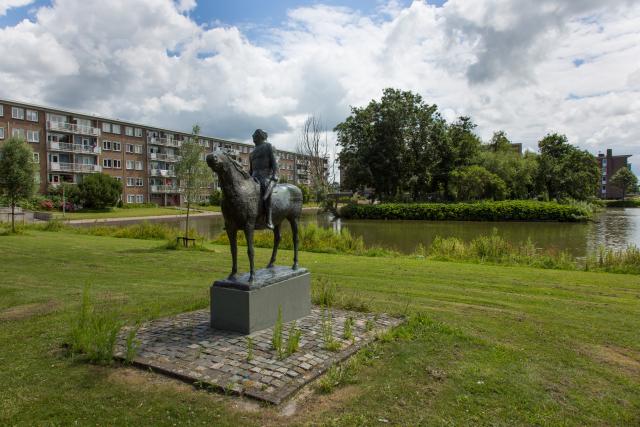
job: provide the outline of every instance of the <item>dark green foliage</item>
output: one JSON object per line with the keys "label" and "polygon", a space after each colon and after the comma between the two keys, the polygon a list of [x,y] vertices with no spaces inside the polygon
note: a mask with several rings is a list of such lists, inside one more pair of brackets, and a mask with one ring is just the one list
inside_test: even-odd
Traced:
{"label": "dark green foliage", "polygon": [[12,209],[12,231],[15,232],[15,223],[13,214],[15,207],[20,200],[28,199],[33,195],[35,184],[35,179],[36,168],[33,161],[33,152],[24,140],[16,138],[9,138],[0,149],[0,194],[6,197],[7,202]]}
{"label": "dark green foliage", "polygon": [[501,200],[505,198],[507,190],[505,183],[498,175],[490,172],[482,166],[473,165],[460,168],[452,172],[450,184],[452,196],[457,200],[461,201],[490,199],[495,200]]}
{"label": "dark green foliage", "polygon": [[311,191],[309,187],[307,185],[303,184],[298,184],[297,186],[301,189],[303,197],[303,203],[307,203],[310,201],[311,197]]}
{"label": "dark green foliage", "polygon": [[605,202],[605,206],[608,207],[640,207],[640,199],[627,199],[625,200],[610,200]]}
{"label": "dark green foliage", "polygon": [[619,188],[623,192],[622,199],[624,202],[626,194],[629,191],[633,191],[637,188],[638,180],[636,176],[627,168],[623,167],[616,172],[611,178],[610,183]]}
{"label": "dark green foliage", "polygon": [[219,206],[221,205],[222,197],[222,191],[220,190],[214,190],[209,197],[209,204],[213,206]]}
{"label": "dark green foliage", "polygon": [[446,204],[440,203],[406,204],[378,204],[374,205],[352,204],[340,208],[340,216],[346,219],[391,219],[414,220],[465,220],[488,221],[520,221],[524,220],[545,221],[580,221],[589,219],[592,213],[582,206],[565,205],[554,202],[520,201],[515,200],[509,201]]}
{"label": "dark green foliage", "polygon": [[122,183],[116,179],[106,174],[101,173],[97,174],[92,174],[85,176],[83,180],[79,185],[80,198],[85,208],[102,209],[113,207],[118,203],[122,193]]}
{"label": "dark green foliage", "polygon": [[588,200],[594,197],[598,188],[600,176],[596,159],[593,155],[570,144],[566,136],[553,133],[545,136],[539,143],[540,154],[538,178],[538,185],[545,190],[549,198],[559,200],[567,198],[578,200]]}

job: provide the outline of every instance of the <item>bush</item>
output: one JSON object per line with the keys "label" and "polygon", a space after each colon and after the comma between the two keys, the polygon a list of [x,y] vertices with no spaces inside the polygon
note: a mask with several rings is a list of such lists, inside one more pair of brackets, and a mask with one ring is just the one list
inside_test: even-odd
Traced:
{"label": "bush", "polygon": [[86,208],[103,209],[115,206],[118,202],[122,193],[122,183],[116,179],[106,174],[98,173],[100,174],[91,174],[85,177],[82,183],[79,184],[80,198],[84,207]]}
{"label": "bush", "polygon": [[640,207],[640,200],[638,199],[629,199],[625,200],[615,200],[605,201],[605,206],[608,207],[627,207],[631,208]]}
{"label": "bush", "polygon": [[40,208],[44,210],[51,210],[54,208],[54,204],[51,200],[47,199],[40,201]]}
{"label": "bush", "polygon": [[214,190],[210,196],[209,197],[209,204],[213,206],[220,206],[222,199],[222,194],[221,190]]}
{"label": "bush", "polygon": [[386,219],[415,220],[465,220],[488,221],[584,221],[591,218],[592,212],[584,207],[573,205],[565,205],[554,202],[547,202],[513,200],[504,201],[469,203],[455,203],[387,204],[368,205],[352,204],[344,206],[340,209],[340,216],[346,219]]}

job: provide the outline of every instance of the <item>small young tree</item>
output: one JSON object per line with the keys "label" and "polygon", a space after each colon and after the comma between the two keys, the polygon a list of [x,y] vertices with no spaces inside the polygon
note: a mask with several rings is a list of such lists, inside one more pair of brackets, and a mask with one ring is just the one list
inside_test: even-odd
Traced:
{"label": "small young tree", "polygon": [[612,177],[610,182],[615,186],[622,190],[622,199],[624,202],[627,191],[634,191],[638,184],[638,180],[636,176],[627,168],[623,167],[616,172]]}
{"label": "small young tree", "polygon": [[120,199],[122,192],[122,183],[115,178],[103,173],[86,175],[82,182],[78,185],[79,189],[79,198],[82,202],[84,208],[89,208],[102,209],[114,207]]}
{"label": "small young tree", "polygon": [[28,198],[32,196],[34,191],[35,183],[34,175],[36,171],[35,165],[33,161],[33,152],[23,139],[15,138],[9,138],[0,149],[0,194],[4,194],[7,198],[10,204],[12,221],[11,222],[12,232],[15,232],[15,207],[20,200]]}
{"label": "small young tree", "polygon": [[327,132],[320,119],[313,115],[309,115],[305,121],[297,145],[297,153],[304,157],[303,159],[308,160],[308,171],[310,179],[311,189],[316,197],[316,201],[321,201],[324,197],[328,190],[327,173],[329,167],[328,163],[329,159],[329,146],[327,136]]}
{"label": "small young tree", "polygon": [[198,201],[208,190],[207,186],[212,180],[211,172],[204,160],[204,148],[199,144],[198,139],[200,129],[198,125],[193,126],[192,136],[182,143],[180,150],[180,158],[175,167],[176,175],[179,180],[187,210],[185,229],[185,237],[189,238],[189,221],[191,204]]}

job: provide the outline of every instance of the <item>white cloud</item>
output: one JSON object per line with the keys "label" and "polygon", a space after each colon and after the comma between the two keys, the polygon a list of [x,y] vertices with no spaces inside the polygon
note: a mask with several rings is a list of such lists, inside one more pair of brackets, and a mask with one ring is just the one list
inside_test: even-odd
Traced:
{"label": "white cloud", "polygon": [[417,0],[406,9],[391,0],[370,17],[346,8],[319,5],[292,9],[283,27],[266,29],[260,42],[252,42],[237,27],[201,27],[185,14],[196,6],[194,1],[155,0],[87,2],[60,0],[38,10],[34,22],[27,21],[0,30],[0,56],[13,59],[0,63],[0,96],[84,110],[186,130],[197,121],[206,134],[249,141],[253,128],[266,128],[276,146],[293,149],[302,120],[308,114],[318,114],[331,128],[349,114],[349,105],[359,106],[381,96],[382,88],[393,87],[419,92],[428,103],[436,103],[447,118],[470,114],[483,138],[488,138],[494,130],[504,129],[513,140],[535,149],[537,140],[550,130],[568,134],[572,142],[593,152],[607,148],[640,155],[640,5],[624,0],[609,1],[604,9],[599,1],[566,2],[561,0],[475,1],[449,0],[441,9]]}
{"label": "white cloud", "polygon": [[0,0],[0,16],[4,16],[9,9],[26,6],[34,2],[36,0]]}

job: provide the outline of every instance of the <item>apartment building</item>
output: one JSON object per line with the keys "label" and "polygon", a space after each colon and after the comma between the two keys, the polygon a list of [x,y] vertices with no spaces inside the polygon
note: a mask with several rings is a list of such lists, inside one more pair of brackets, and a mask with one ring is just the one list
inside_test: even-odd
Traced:
{"label": "apartment building", "polygon": [[628,159],[632,155],[613,155],[612,149],[607,149],[606,154],[598,153],[597,161],[600,169],[601,180],[599,192],[598,196],[603,199],[617,199],[622,198],[623,191],[609,182],[610,180],[616,172],[622,168],[629,168],[632,166],[628,163]]}
{"label": "apartment building", "polygon": [[[123,184],[122,203],[155,203],[159,205],[179,205],[181,201],[181,189],[175,173],[175,164],[179,159],[181,143],[191,137],[190,133],[166,129],[83,113],[0,99],[0,142],[11,136],[23,137],[34,151],[34,162],[39,164],[37,178],[40,193],[45,194],[49,185],[56,186],[62,183],[78,184],[89,174],[102,172],[121,180]],[[296,184],[310,184],[309,166],[312,158],[288,151],[277,150],[280,180]],[[202,136],[198,140],[207,153],[217,149],[224,150],[242,164],[245,169],[249,170],[249,157],[254,145],[212,137]],[[218,188],[212,176],[211,188]]]}

